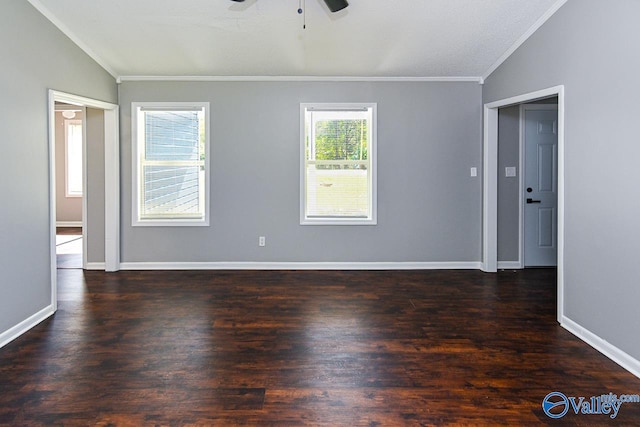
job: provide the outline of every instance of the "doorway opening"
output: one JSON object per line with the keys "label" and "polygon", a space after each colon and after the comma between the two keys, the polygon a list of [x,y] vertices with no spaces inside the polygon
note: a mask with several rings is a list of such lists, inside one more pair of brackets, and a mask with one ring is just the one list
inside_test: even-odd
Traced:
{"label": "doorway opening", "polygon": [[[119,110],[118,105],[49,89],[48,109],[49,113],[49,176],[50,228],[51,302],[53,311],[57,310],[58,293],[57,288],[58,263],[57,250],[60,239],[56,240],[58,227],[57,200],[57,186],[59,180],[57,170],[61,168],[56,162],[56,109],[78,110],[83,112],[81,153],[82,165],[73,172],[70,180],[64,177],[64,185],[60,184],[65,195],[82,193],[82,217],[81,222],[82,268],[110,271],[118,271],[120,262],[119,243],[119,132],[118,116]],[[87,244],[91,244],[94,252],[99,254],[98,262],[89,262]],[[61,244],[80,243],[78,238],[63,237],[70,240]],[[88,163],[88,150],[98,158]],[[88,199],[99,201],[98,206],[94,203],[88,208]],[[101,144],[87,143],[88,139],[95,141],[99,140]],[[70,122],[71,132],[78,132],[79,128],[74,128]],[[91,128],[92,136],[87,138],[87,128]],[[75,117],[67,119],[72,121]]]}
{"label": "doorway opening", "polygon": [[498,267],[498,137],[499,131],[498,120],[499,112],[501,108],[538,101],[557,96],[557,214],[556,240],[557,252],[556,258],[557,270],[557,320],[562,323],[564,308],[563,264],[564,256],[564,104],[564,86],[557,86],[489,103],[484,105],[483,183],[483,219],[482,232],[483,236],[482,259],[482,270],[488,272],[496,272]]}
{"label": "doorway opening", "polygon": [[498,192],[497,267],[501,269],[516,269],[532,267],[556,267],[557,263],[557,141],[558,133],[557,96],[533,102],[498,108],[498,160],[497,183]]}
{"label": "doorway opening", "polygon": [[85,108],[80,106],[55,101],[55,140],[56,192],[56,268],[67,268],[82,269],[86,268],[86,239],[84,223],[86,200],[84,188],[86,187],[84,182],[85,172],[84,153],[86,149],[85,114]]}

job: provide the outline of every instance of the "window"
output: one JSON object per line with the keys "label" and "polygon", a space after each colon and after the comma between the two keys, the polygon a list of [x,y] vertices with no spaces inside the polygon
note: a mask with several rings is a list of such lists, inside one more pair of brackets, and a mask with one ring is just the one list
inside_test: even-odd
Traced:
{"label": "window", "polygon": [[208,225],[208,183],[209,178],[208,158],[209,154],[208,103],[132,103],[133,167],[133,225],[170,226],[201,226]]}
{"label": "window", "polygon": [[370,225],[376,224],[376,178],[375,174],[376,138],[376,104],[301,104],[301,224],[323,224]]}
{"label": "window", "polygon": [[83,162],[82,157],[83,134],[82,125],[82,120],[70,120],[68,119],[64,121],[65,135],[65,160],[66,180],[65,191],[67,197],[82,197],[83,193],[82,166]]}

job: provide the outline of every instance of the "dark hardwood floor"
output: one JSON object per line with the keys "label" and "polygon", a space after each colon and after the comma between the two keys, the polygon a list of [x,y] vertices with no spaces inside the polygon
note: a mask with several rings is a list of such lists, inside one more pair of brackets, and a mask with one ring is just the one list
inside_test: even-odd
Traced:
{"label": "dark hardwood floor", "polygon": [[15,426],[42,425],[274,425],[378,426],[459,424],[466,425],[534,425],[538,424],[639,425],[640,403],[624,403],[613,421],[606,415],[575,415],[572,410],[560,420],[549,419],[542,411],[542,399],[553,390],[587,398],[604,394],[639,394],[640,381],[556,324],[555,270],[536,269],[488,274],[476,271],[324,271],[175,271],[106,273],[93,271],[59,270],[59,312],[0,350],[0,424]]}

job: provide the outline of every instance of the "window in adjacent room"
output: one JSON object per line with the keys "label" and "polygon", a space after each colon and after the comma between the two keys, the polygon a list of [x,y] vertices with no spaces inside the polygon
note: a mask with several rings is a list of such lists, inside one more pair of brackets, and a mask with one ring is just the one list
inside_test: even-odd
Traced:
{"label": "window in adjacent room", "polygon": [[376,224],[376,103],[364,104],[301,104],[301,224],[322,224],[369,225]]}
{"label": "window in adjacent room", "polygon": [[208,226],[209,134],[209,103],[142,103],[132,103],[133,167],[133,225],[170,226]]}
{"label": "window in adjacent room", "polygon": [[82,173],[83,157],[82,151],[83,139],[82,120],[72,120],[68,119],[64,121],[65,137],[65,157],[66,183],[65,188],[67,197],[82,197],[83,193],[83,177]]}

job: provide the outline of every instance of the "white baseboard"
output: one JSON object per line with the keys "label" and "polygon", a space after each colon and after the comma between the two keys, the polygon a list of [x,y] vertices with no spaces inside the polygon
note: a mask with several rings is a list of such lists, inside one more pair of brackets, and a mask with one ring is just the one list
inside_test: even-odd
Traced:
{"label": "white baseboard", "polygon": [[105,270],[105,262],[87,262],[85,270]]}
{"label": "white baseboard", "polygon": [[518,261],[498,261],[497,266],[498,269],[521,269],[523,268],[522,264]]}
{"label": "white baseboard", "polygon": [[82,221],[56,221],[56,227],[82,227]]}
{"label": "white baseboard", "polygon": [[0,348],[4,346],[29,330],[48,318],[55,313],[53,305],[49,305],[13,327],[0,334]]}
{"label": "white baseboard", "polygon": [[561,323],[561,326],[576,336],[619,365],[640,379],[640,361],[605,340],[563,315]]}
{"label": "white baseboard", "polygon": [[480,262],[122,262],[120,266],[122,270],[413,270],[442,269],[480,269]]}

